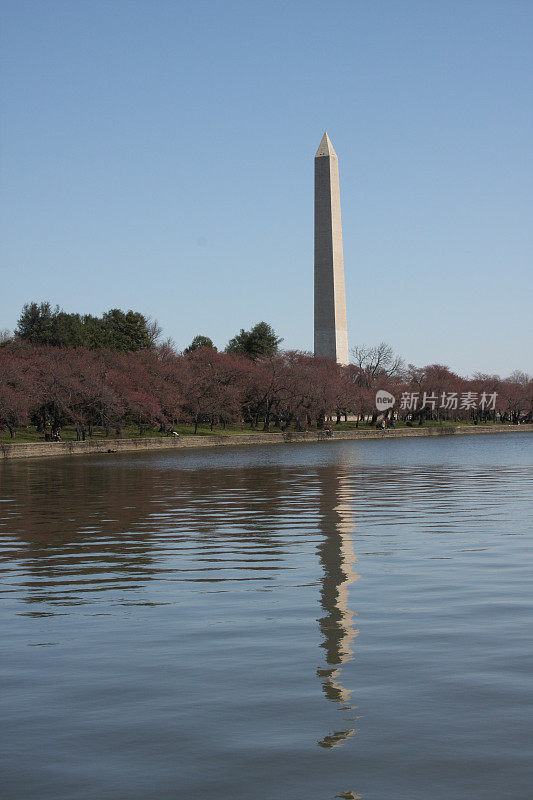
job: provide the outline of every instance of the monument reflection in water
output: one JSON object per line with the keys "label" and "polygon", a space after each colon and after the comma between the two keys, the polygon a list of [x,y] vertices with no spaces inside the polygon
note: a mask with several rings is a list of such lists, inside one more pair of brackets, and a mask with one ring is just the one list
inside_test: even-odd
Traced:
{"label": "monument reflection in water", "polygon": [[[317,549],[323,572],[321,584],[321,604],[325,614],[319,620],[320,629],[324,639],[321,645],[324,649],[326,665],[317,669],[317,674],[322,680],[323,692],[328,699],[338,704],[341,710],[346,711],[353,709],[350,699],[352,691],[342,684],[342,665],[353,659],[353,643],[359,632],[354,626],[354,614],[349,605],[349,587],[361,576],[354,571],[354,565],[357,559],[353,546],[352,535],[355,527],[351,499],[352,482],[340,464],[336,470],[319,470],[320,490],[319,513],[319,525],[324,537]],[[325,748],[340,747],[344,741],[355,733],[355,729],[348,727],[324,737],[318,744]]]}
{"label": "monument reflection in water", "polygon": [[[531,795],[531,705],[530,644],[533,481],[530,433],[503,437],[437,437],[425,440],[296,445],[175,453],[40,460],[0,465],[0,622],[2,626],[0,710],[4,735],[2,796],[30,800],[144,800],[148,797],[246,800],[255,793],[266,800],[332,800],[341,797],[447,800],[451,797],[521,800]],[[365,579],[356,582],[358,564]]]}

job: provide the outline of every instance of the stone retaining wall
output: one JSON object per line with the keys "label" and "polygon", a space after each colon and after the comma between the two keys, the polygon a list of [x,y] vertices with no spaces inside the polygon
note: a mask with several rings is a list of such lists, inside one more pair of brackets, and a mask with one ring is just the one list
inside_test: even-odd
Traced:
{"label": "stone retaining wall", "polygon": [[[78,455],[95,453],[147,451],[220,446],[234,446],[258,444],[276,444],[296,442],[317,442],[317,431],[297,433],[292,431],[289,439],[279,432],[198,436],[182,436],[178,437],[118,439],[54,442],[18,443],[0,443],[0,458],[7,459]],[[326,439],[326,441],[419,437],[450,435],[529,432],[533,431],[533,424],[518,426],[511,425],[493,426],[455,426],[407,428],[384,430],[356,430],[335,432],[333,440]]]}

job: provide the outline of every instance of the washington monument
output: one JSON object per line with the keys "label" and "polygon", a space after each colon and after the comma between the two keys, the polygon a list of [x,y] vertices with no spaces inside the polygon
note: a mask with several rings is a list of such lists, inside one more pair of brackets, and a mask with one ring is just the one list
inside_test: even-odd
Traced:
{"label": "washington monument", "polygon": [[341,364],[349,364],[342,235],[338,158],[326,131],[315,156],[315,212],[314,245],[314,351],[315,355],[332,359]]}

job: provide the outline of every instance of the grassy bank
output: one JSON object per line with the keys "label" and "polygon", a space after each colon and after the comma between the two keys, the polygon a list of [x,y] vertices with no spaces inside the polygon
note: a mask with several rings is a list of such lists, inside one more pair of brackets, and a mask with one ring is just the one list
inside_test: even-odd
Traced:
{"label": "grassy bank", "polygon": [[[229,425],[224,429],[218,426],[212,429],[208,426],[198,426],[197,436],[220,436],[250,434],[265,434],[261,426],[254,428],[249,424]],[[17,430],[16,438],[12,439],[7,429],[0,430],[0,443],[30,443],[45,442],[44,434],[32,426]],[[104,428],[95,426],[90,437],[86,434],[87,441],[127,439],[139,438],[139,426],[124,426],[118,436],[113,429],[107,436]],[[356,431],[375,430],[375,427],[367,423],[343,422],[339,424],[331,423],[332,431]],[[439,427],[476,426],[472,423],[445,421],[425,421],[423,428]],[[146,427],[142,436],[149,438],[164,438],[169,436],[168,429],[162,433],[158,427],[154,428]],[[76,441],[76,429],[72,426],[66,426],[61,429],[61,441]],[[175,426],[176,432],[183,436],[194,436],[194,426],[183,424]],[[496,423],[484,422],[483,427],[490,425],[495,427],[508,427],[509,423]],[[408,427],[404,422],[395,422],[395,428],[400,429]],[[269,433],[279,433],[281,429],[271,426]],[[313,426],[307,430],[317,432],[317,428]],[[413,429],[419,428],[418,424],[414,424]]]}
{"label": "grassy bank", "polygon": [[43,441],[10,443],[0,442],[0,457],[4,460],[24,458],[36,458],[125,452],[156,451],[160,450],[228,446],[285,444],[322,441],[331,443],[352,440],[374,440],[431,437],[436,436],[452,436],[493,434],[502,435],[526,432],[533,432],[533,424],[520,426],[504,425],[417,426],[382,430],[373,428],[345,430],[336,430],[333,440],[320,436],[316,429],[303,432],[290,432],[290,436],[277,432],[266,433],[256,432],[248,432],[207,435],[190,435],[128,438],[114,439],[95,438],[84,441],[73,441],[47,442]]}

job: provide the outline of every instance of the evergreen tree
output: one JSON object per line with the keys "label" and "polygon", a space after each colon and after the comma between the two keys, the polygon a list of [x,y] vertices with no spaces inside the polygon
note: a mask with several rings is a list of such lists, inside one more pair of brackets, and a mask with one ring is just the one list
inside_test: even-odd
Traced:
{"label": "evergreen tree", "polygon": [[138,312],[129,311],[125,313],[119,309],[112,309],[103,315],[103,324],[105,335],[109,343],[105,345],[111,349],[123,351],[134,351],[149,348],[152,344],[148,328],[148,323],[145,317]]}
{"label": "evergreen tree", "polygon": [[41,344],[50,344],[53,337],[53,323],[54,317],[59,311],[58,307],[53,311],[49,302],[43,302],[39,304],[34,302],[24,304],[17,326],[15,333],[18,337],[25,339],[32,343]]}
{"label": "evergreen tree", "polygon": [[135,351],[149,348],[154,346],[161,330],[158,324],[149,320],[140,313],[130,310],[126,312],[119,309],[112,309],[106,312],[100,317],[89,315],[82,316],[76,313],[66,313],[57,306],[53,310],[49,302],[37,303],[33,302],[24,305],[16,330],[16,336],[34,344],[44,344],[61,347],[77,347],[81,346],[91,349],[105,348],[110,350]]}
{"label": "evergreen tree", "polygon": [[202,335],[196,335],[193,339],[190,345],[183,351],[185,355],[189,354],[203,347],[212,349],[216,350],[217,349],[214,345],[213,341],[209,337]]}
{"label": "evergreen tree", "polygon": [[86,346],[86,332],[82,318],[79,314],[74,313],[70,314],[61,310],[54,313],[52,320],[50,344],[55,346],[74,347]]}
{"label": "evergreen tree", "polygon": [[283,340],[277,336],[272,327],[264,321],[258,323],[248,331],[241,329],[240,333],[231,339],[226,348],[226,353],[231,353],[242,354],[254,360],[262,356],[271,356],[277,353],[279,345]]}

